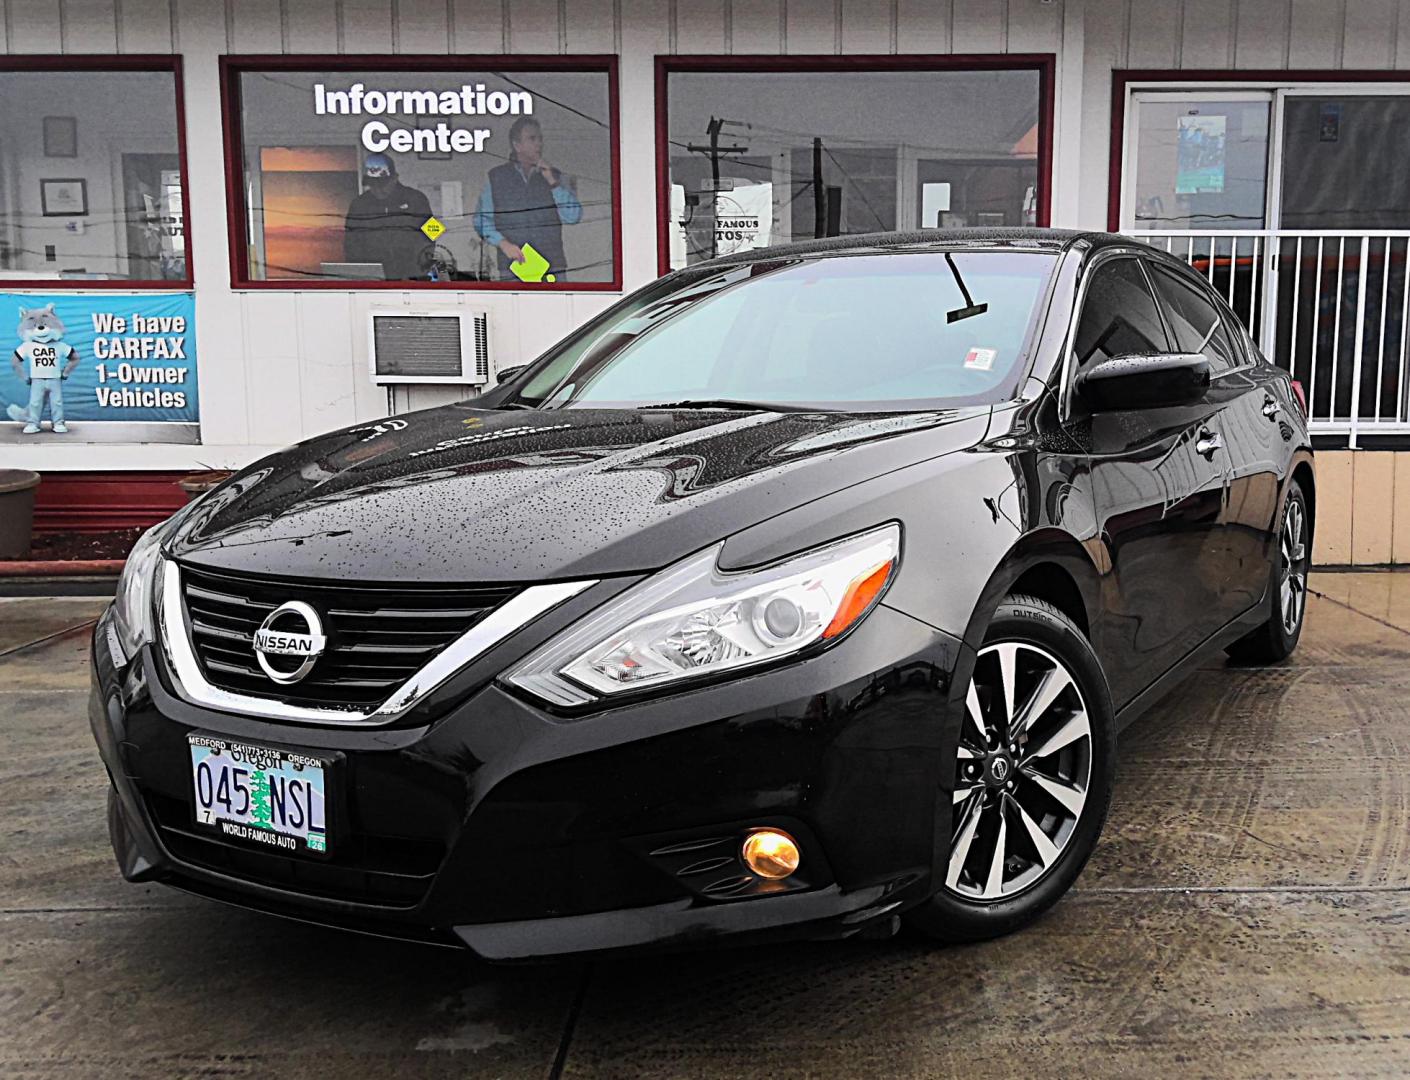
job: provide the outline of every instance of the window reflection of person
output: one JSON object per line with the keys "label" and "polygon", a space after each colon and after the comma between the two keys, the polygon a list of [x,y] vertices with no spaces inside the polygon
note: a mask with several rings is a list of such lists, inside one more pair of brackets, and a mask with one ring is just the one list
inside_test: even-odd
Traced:
{"label": "window reflection of person", "polygon": [[511,155],[509,161],[490,170],[474,214],[474,228],[485,241],[497,248],[500,277],[510,277],[510,264],[524,261],[524,245],[530,245],[550,264],[547,272],[562,280],[566,266],[561,226],[579,223],[583,208],[561,172],[543,159],[543,135],[540,123],[532,117],[520,117],[510,128]]}
{"label": "window reflection of person", "polygon": [[387,280],[404,280],[424,277],[417,260],[430,243],[420,228],[432,214],[428,198],[420,191],[402,184],[398,179],[395,161],[386,153],[371,153],[363,163],[364,191],[352,200],[345,221],[344,256],[348,263],[380,263]]}

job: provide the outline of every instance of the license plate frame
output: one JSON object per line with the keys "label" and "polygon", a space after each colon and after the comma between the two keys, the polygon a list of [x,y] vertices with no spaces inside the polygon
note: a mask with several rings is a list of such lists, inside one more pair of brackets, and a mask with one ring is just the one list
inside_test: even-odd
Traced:
{"label": "license plate frame", "polygon": [[[194,825],[228,843],[281,856],[325,860],[332,857],[338,824],[343,818],[339,797],[339,773],[343,755],[236,738],[210,732],[194,731],[187,733],[187,759],[191,780],[192,818]],[[225,788],[222,792],[217,770],[225,771]],[[302,826],[291,828],[290,818],[303,820]],[[207,777],[201,777],[200,765],[206,764]],[[233,779],[233,773],[243,770],[246,776]],[[255,804],[262,798],[263,810]],[[263,780],[253,780],[257,772]]]}

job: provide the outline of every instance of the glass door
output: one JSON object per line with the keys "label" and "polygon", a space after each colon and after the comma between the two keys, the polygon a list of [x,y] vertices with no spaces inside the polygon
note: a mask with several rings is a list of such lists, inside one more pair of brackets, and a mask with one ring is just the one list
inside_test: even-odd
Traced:
{"label": "glass door", "polygon": [[1353,447],[1361,430],[1410,434],[1410,141],[1410,86],[1318,83],[1295,86],[1188,90],[1178,86],[1134,90],[1127,109],[1120,227],[1187,260],[1213,284],[1250,328],[1266,354],[1304,383],[1315,431],[1348,433]]}
{"label": "glass door", "polygon": [[1280,89],[1278,103],[1275,221],[1279,235],[1275,274],[1269,288],[1272,353],[1305,384],[1313,419],[1328,430],[1349,431],[1353,441],[1362,427],[1390,433],[1410,427],[1409,327],[1410,187],[1410,97],[1402,87],[1321,86]]}
{"label": "glass door", "polygon": [[1281,170],[1277,228],[1287,230],[1410,230],[1410,103],[1410,94],[1321,87],[1281,91]]}
{"label": "glass door", "polygon": [[1270,136],[1274,95],[1271,91],[1201,92],[1150,91],[1134,93],[1128,117],[1126,167],[1123,171],[1123,228],[1136,232],[1262,230],[1267,220]]}

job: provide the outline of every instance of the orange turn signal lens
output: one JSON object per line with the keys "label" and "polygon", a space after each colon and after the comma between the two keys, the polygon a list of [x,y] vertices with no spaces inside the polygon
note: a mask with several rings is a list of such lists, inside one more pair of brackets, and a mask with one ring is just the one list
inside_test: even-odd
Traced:
{"label": "orange turn signal lens", "polygon": [[846,631],[868,611],[888,581],[896,563],[892,560],[860,575],[849,584],[844,594],[843,599],[832,619],[821,635],[823,640],[831,639]]}
{"label": "orange turn signal lens", "polygon": [[765,829],[753,832],[745,839],[742,849],[742,858],[748,868],[759,877],[771,880],[778,880],[788,877],[798,869],[801,857],[797,843],[787,834],[781,831]]}

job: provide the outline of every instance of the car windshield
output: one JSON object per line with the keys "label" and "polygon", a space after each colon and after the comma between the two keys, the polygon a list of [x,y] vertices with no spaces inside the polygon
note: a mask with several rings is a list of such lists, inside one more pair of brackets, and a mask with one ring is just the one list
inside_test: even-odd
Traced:
{"label": "car windshield", "polygon": [[642,408],[656,406],[715,408],[813,408],[849,411],[886,411],[993,402],[1011,397],[1025,369],[1037,313],[1056,259],[1052,253],[1009,249],[877,254],[764,261],[673,276],[618,305],[535,364],[508,404],[538,407]]}

